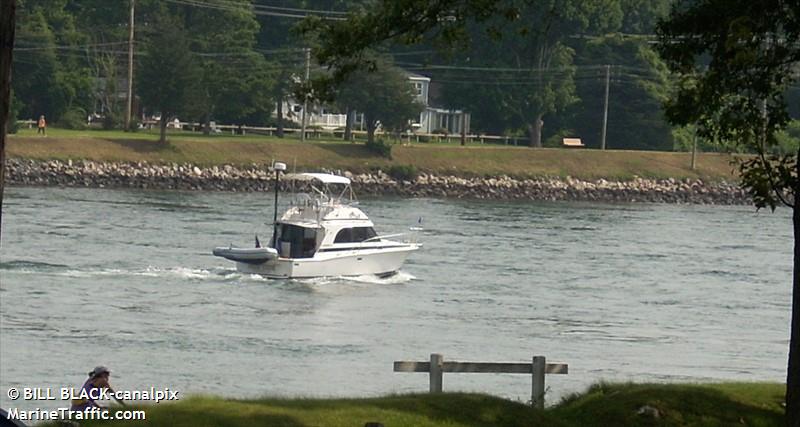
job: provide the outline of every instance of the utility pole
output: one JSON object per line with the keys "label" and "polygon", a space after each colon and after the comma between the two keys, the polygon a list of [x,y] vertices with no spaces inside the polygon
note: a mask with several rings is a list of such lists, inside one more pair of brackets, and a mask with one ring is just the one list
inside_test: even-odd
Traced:
{"label": "utility pole", "polygon": [[[302,114],[301,135],[301,141],[305,143],[306,137],[306,124],[307,120],[308,98],[309,93],[304,93],[304,101]],[[310,48],[305,48],[305,78],[306,90],[308,90],[308,84],[310,77]]]}
{"label": "utility pole", "polygon": [[604,111],[602,128],[601,143],[601,150],[605,150],[606,148],[607,120],[608,116],[609,90],[610,82],[610,65],[606,65],[605,90]]}
{"label": "utility pole", "polygon": [[124,122],[125,130],[130,130],[132,111],[132,101],[133,95],[132,91],[133,85],[133,78],[134,28],[135,0],[130,0],[129,34],[128,59],[128,70],[127,93],[127,98],[126,113]]}

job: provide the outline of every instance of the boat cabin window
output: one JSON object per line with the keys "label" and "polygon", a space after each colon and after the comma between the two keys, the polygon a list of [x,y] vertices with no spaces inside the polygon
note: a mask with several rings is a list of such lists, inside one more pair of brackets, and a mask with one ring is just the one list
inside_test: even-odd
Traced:
{"label": "boat cabin window", "polygon": [[351,228],[342,228],[337,234],[333,243],[341,243],[360,242],[378,236],[372,227],[353,227]]}
{"label": "boat cabin window", "polygon": [[300,258],[312,258],[316,250],[317,238],[317,228],[312,228],[302,227],[290,224],[280,224],[278,231],[278,245],[275,246],[281,257]]}

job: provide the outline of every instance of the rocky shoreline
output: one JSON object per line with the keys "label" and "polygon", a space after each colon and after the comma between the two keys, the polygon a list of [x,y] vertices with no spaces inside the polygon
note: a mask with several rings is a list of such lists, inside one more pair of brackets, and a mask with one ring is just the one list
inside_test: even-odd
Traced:
{"label": "rocky shoreline", "polygon": [[[649,179],[637,178],[627,181],[613,181],[605,180],[585,181],[569,177],[563,178],[548,177],[528,179],[517,179],[505,176],[482,178],[465,178],[453,176],[438,176],[421,173],[412,181],[394,179],[382,171],[365,174],[356,174],[345,171],[344,175],[351,178],[354,191],[360,195],[396,195],[406,197],[466,198],[473,199],[623,202],[681,203],[734,205],[751,203],[749,196],[735,182],[707,182],[689,179]],[[229,165],[204,168],[191,164],[109,163],[88,161],[43,161],[8,159],[6,165],[6,181],[9,185],[32,186],[54,186],[104,188],[126,188],[184,190],[263,192],[273,190],[273,173],[263,166],[237,167]]]}

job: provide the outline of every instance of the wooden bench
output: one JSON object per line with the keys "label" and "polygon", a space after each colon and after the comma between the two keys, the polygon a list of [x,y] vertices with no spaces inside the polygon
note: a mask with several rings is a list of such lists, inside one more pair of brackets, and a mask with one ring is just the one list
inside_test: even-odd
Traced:
{"label": "wooden bench", "polygon": [[580,138],[562,138],[562,143],[564,147],[573,148],[580,148],[585,147]]}
{"label": "wooden bench", "polygon": [[531,404],[538,409],[544,409],[545,385],[545,374],[568,374],[568,364],[547,364],[544,356],[533,356],[532,363],[502,363],[480,362],[445,362],[442,354],[430,354],[430,362],[394,361],[394,372],[429,372],[429,389],[431,393],[442,393],[443,372],[464,373],[499,373],[532,374],[532,397]]}

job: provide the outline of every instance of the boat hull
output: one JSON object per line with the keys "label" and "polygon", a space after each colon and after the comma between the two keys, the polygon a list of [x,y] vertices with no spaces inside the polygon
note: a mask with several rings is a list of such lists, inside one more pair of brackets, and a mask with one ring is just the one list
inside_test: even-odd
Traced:
{"label": "boat hull", "polygon": [[273,278],[307,278],[318,277],[371,275],[386,276],[398,271],[412,251],[419,249],[419,244],[404,244],[393,248],[344,250],[318,253],[312,258],[278,258],[259,264],[240,262],[235,263],[239,272],[250,274],[257,274]]}

